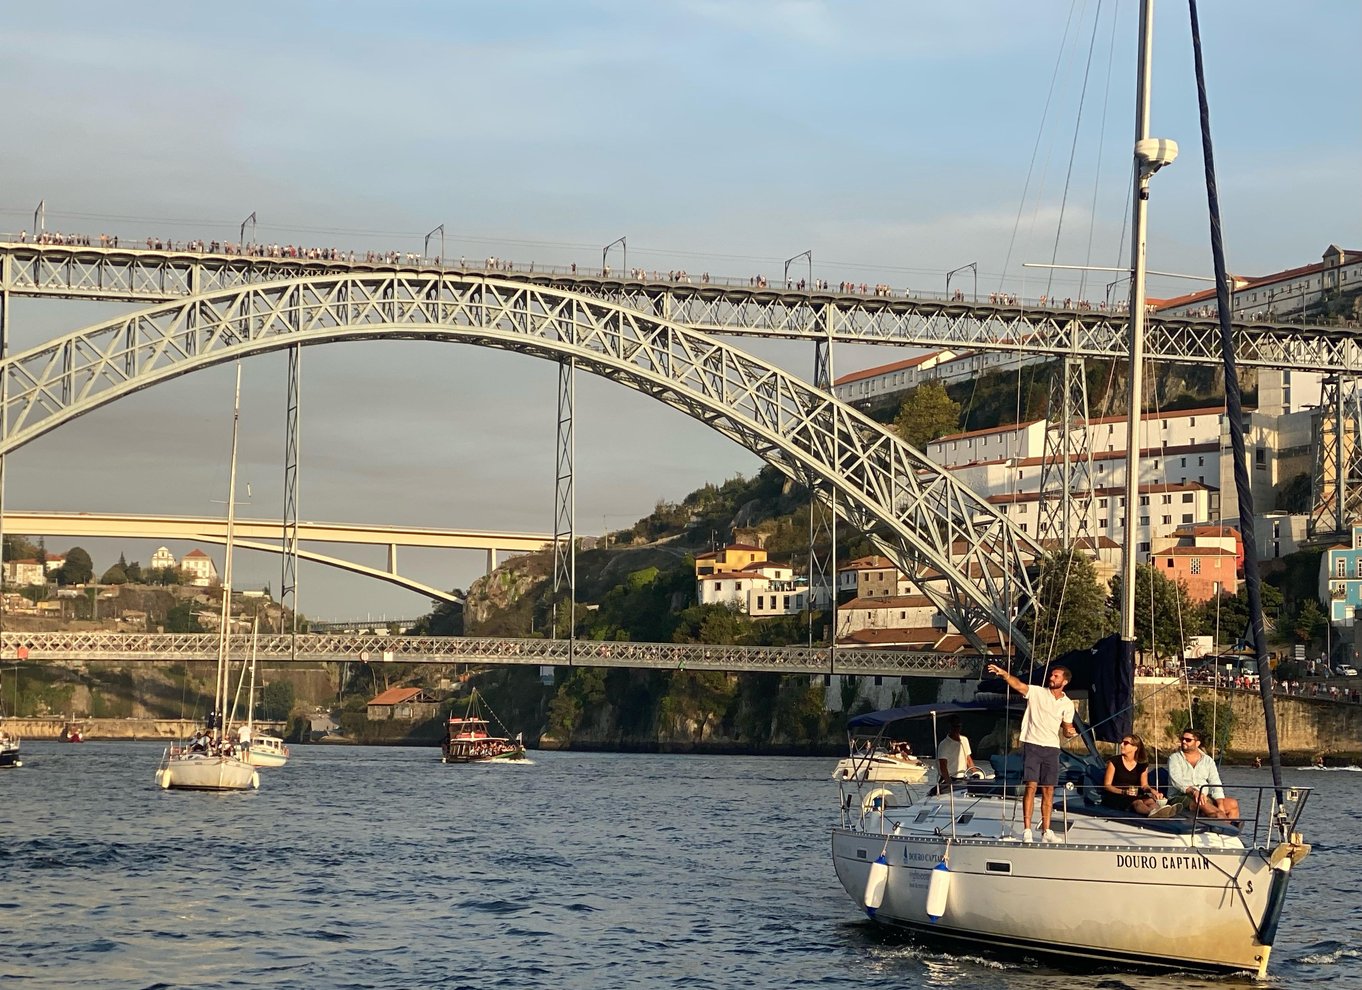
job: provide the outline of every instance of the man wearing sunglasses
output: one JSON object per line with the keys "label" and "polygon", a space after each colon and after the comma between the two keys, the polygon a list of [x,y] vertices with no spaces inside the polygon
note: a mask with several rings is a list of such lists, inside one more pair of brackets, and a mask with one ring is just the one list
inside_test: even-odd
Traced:
{"label": "man wearing sunglasses", "polygon": [[1237,800],[1224,794],[1217,766],[1213,759],[1201,750],[1203,736],[1200,730],[1188,727],[1180,734],[1180,750],[1169,755],[1167,767],[1172,790],[1180,795],[1175,801],[1182,809],[1203,817],[1237,820],[1240,812]]}

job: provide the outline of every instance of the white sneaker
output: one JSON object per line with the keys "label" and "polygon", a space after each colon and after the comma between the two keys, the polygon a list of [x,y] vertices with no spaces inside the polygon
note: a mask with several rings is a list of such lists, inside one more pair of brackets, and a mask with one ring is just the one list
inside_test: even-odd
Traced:
{"label": "white sneaker", "polygon": [[1025,828],[1022,833],[1022,842],[1027,843],[1033,842],[1033,831],[1029,828]]}
{"label": "white sneaker", "polygon": [[1043,833],[1042,838],[1042,842],[1051,844],[1056,843],[1059,841],[1053,831],[1047,828]]}

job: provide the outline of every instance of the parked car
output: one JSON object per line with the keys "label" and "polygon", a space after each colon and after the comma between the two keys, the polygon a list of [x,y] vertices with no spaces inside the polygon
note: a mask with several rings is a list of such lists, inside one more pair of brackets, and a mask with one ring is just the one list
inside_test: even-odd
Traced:
{"label": "parked car", "polygon": [[1359,676],[1359,672],[1354,666],[1347,664],[1341,664],[1336,667],[1336,672],[1338,676],[1355,677]]}

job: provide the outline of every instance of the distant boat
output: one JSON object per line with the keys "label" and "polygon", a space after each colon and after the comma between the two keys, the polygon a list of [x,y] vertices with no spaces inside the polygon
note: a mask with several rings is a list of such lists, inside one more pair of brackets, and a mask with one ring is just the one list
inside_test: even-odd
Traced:
{"label": "distant boat", "polygon": [[267,734],[258,734],[254,731],[255,691],[255,677],[257,665],[258,615],[252,627],[252,645],[250,669],[250,684],[247,709],[247,721],[240,731],[239,738],[243,759],[254,767],[276,768],[285,765],[291,756],[289,750],[281,738]]}
{"label": "distant boat", "polygon": [[81,727],[76,723],[68,723],[63,729],[60,741],[71,743],[81,743],[85,741]]}
{"label": "distant boat", "polygon": [[877,748],[867,752],[853,751],[848,757],[839,761],[832,775],[834,780],[846,780],[916,784],[922,782],[927,777],[928,767],[920,759],[903,749],[893,749]]}
{"label": "distant boat", "polygon": [[525,749],[522,734],[517,733],[515,737],[491,735],[488,730],[490,721],[482,716],[479,697],[475,688],[470,694],[464,717],[451,716],[447,723],[447,735],[442,745],[442,763],[477,763],[504,762],[525,758]]}
{"label": "distant boat", "polygon": [[215,684],[214,708],[203,732],[188,746],[167,748],[156,774],[157,785],[165,790],[233,791],[257,789],[260,783],[258,770],[239,756],[238,750],[232,743],[225,714],[228,691],[228,650],[230,638],[233,541],[241,373],[239,363],[237,369],[228,493],[226,550],[222,586],[222,603]]}
{"label": "distant boat", "polygon": [[0,730],[0,769],[5,769],[22,767],[22,762],[20,758],[20,739],[16,736],[12,736],[5,732]]}

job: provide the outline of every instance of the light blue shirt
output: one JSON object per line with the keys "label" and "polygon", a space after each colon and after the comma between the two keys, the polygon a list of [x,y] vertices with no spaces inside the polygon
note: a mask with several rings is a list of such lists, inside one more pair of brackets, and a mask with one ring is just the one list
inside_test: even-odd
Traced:
{"label": "light blue shirt", "polygon": [[1203,752],[1195,765],[1191,764],[1180,751],[1169,754],[1167,768],[1170,780],[1179,793],[1184,793],[1189,786],[1206,791],[1207,796],[1219,800],[1224,796],[1217,767],[1213,759]]}

